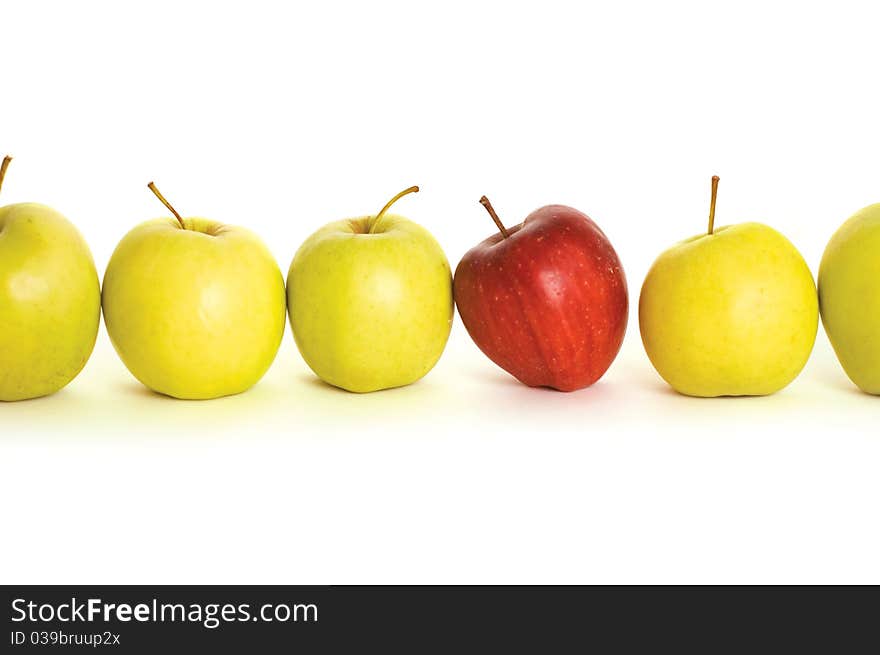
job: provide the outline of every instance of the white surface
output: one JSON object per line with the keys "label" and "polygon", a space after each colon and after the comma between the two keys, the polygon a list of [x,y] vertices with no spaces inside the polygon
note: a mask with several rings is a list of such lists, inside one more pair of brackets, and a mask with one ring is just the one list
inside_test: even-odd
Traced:
{"label": "white surface", "polygon": [[15,154],[0,201],[37,200],[58,207],[84,231],[102,271],[117,240],[139,221],[164,213],[145,185],[152,179],[182,212],[250,226],[270,243],[284,273],[300,241],[328,220],[374,212],[397,190],[419,183],[424,191],[401,201],[397,209],[433,230],[453,263],[494,228],[476,200],[485,192],[510,225],[541,204],[568,203],[590,214],[613,240],[629,277],[632,309],[625,350],[596,387],[569,395],[521,387],[480,354],[457,319],[448,351],[433,372],[413,387],[365,396],[349,395],[317,383],[298,356],[289,331],[274,366],[262,383],[243,396],[201,403],[176,402],[143,391],[117,360],[102,328],[96,353],[81,376],[54,398],[0,406],[0,581],[9,583],[704,582],[880,582],[878,402],[850,386],[820,330],[813,359],[792,386],[770,398],[699,400],[677,396],[660,382],[641,349],[635,310],[642,277],[660,249],[705,229],[710,175],[721,175],[717,224],[762,219],[796,243],[815,272],[826,240],[850,213],[880,198],[876,20],[869,4],[835,3],[826,11],[801,3],[616,3],[588,9],[577,3],[446,3],[431,10],[411,3],[324,3],[304,11],[274,3],[21,3],[5,4],[2,13],[4,71],[0,84],[0,151]]}

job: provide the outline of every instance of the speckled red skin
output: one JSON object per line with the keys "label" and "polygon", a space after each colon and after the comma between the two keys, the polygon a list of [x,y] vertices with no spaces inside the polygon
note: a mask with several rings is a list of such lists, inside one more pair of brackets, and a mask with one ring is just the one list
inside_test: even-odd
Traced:
{"label": "speckled red skin", "polygon": [[587,215],[567,206],[549,205],[532,212],[522,224],[508,229],[508,238],[496,233],[469,251],[457,266],[454,278],[454,296],[462,321],[477,346],[494,362],[526,385],[550,387],[563,391],[571,391],[589,386],[603,375],[618,353],[625,333],[628,315],[628,296],[625,275],[617,254],[600,228]]}

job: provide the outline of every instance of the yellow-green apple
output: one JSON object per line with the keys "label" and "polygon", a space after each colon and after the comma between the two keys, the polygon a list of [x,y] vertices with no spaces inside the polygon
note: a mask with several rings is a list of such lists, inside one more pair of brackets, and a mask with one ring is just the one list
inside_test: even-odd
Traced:
{"label": "yellow-green apple", "polygon": [[812,350],[818,325],[818,301],[813,277],[802,256],[784,236],[766,225],[750,222],[714,229],[714,216],[718,177],[713,177],[708,231],[669,248],[655,260],[643,284],[639,306],[640,333],[649,359],[662,378],[680,393],[699,397],[762,395],[774,393],[789,384],[803,368]]}
{"label": "yellow-green apple", "polygon": [[454,280],[454,295],[463,323],[477,346],[495,363],[525,384],[570,391],[591,385],[603,375],[618,353],[625,333],[628,314],[628,296],[625,275],[617,254],[604,233],[588,216],[572,208],[560,205],[545,206],[531,213],[521,224],[506,229],[485,196],[480,200],[496,224],[499,231],[467,252],[457,267]]}
{"label": "yellow-green apple", "polygon": [[441,355],[450,333],[453,311],[450,268],[446,256],[436,240],[425,228],[403,217],[387,213],[392,204],[405,194],[419,190],[412,186],[394,197],[378,214],[332,222],[311,235],[301,246],[292,260],[287,281],[289,317],[296,343],[305,361],[318,377],[330,384],[354,392],[368,392],[407,385],[423,377],[435,364]]}
{"label": "yellow-green apple", "polygon": [[150,182],[149,186],[174,216],[146,221],[130,231],[118,244],[107,267],[103,287],[103,311],[108,332],[115,349],[131,373],[149,389],[181,399],[209,399],[243,392],[260,380],[275,358],[284,331],[285,299],[283,279],[276,261],[261,240],[251,231],[203,218],[182,218]]}
{"label": "yellow-green apple", "polygon": [[840,227],[828,243],[820,263],[818,288],[821,315],[824,326],[840,362],[850,379],[864,392],[880,395],[880,204],[873,204],[857,212]]}
{"label": "yellow-green apple", "polygon": [[[94,347],[100,319],[100,290],[98,277],[89,247],[74,225],[58,212],[46,206],[34,203],[20,203],[0,207],[0,402],[34,398],[54,393],[69,383],[84,367]],[[6,156],[0,166],[0,186],[11,158]]]}

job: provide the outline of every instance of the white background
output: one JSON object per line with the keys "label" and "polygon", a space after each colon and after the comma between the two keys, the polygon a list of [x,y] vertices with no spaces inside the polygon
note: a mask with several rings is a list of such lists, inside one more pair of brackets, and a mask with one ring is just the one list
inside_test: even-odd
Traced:
{"label": "white background", "polygon": [[663,385],[642,351],[635,308],[643,275],[661,249],[705,229],[710,175],[721,175],[717,224],[759,219],[781,230],[800,248],[815,274],[827,238],[849,214],[880,198],[877,19],[868,3],[738,2],[498,3],[324,2],[297,9],[293,3],[146,2],[4,2],[0,7],[0,151],[15,155],[2,195],[3,203],[34,200],[55,206],[77,224],[92,247],[100,273],[122,235],[140,221],[165,213],[145,185],[153,179],[181,212],[251,227],[268,241],[284,273],[299,243],[326,221],[376,212],[392,194],[414,183],[423,187],[395,208],[434,232],[453,263],[495,228],[476,200],[485,192],[509,225],[544,203],[567,203],[589,213],[609,235],[627,270],[632,311],[624,350],[600,384],[572,394],[524,388],[487,360],[470,341],[457,317],[447,352],[427,378],[408,388],[361,397],[317,383],[297,353],[289,329],[273,368],[256,388],[238,397],[199,403],[175,401],[144,391],[118,361],[102,328],[95,354],[80,377],[53,398],[0,406],[0,582],[12,583],[880,582],[878,399],[858,393],[838,367],[821,326],[812,360],[794,384],[771,398],[701,400],[679,397]]}

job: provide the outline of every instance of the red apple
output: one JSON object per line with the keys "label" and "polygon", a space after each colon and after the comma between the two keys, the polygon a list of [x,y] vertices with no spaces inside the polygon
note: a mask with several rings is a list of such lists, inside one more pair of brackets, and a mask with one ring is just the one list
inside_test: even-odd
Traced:
{"label": "red apple", "polygon": [[625,276],[617,254],[603,232],[588,216],[568,206],[548,205],[533,212],[519,225],[506,230],[487,199],[480,199],[500,231],[471,249],[461,260],[454,275],[454,297],[464,325],[477,346],[494,362],[526,385],[551,387],[563,391],[571,391],[591,385],[603,375],[619,351],[626,329],[628,314],[628,296]]}

